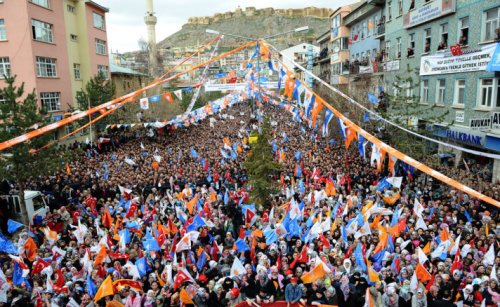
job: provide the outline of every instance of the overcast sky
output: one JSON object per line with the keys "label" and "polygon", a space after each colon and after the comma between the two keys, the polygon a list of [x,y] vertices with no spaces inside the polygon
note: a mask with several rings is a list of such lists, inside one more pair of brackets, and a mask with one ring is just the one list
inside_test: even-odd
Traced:
{"label": "overcast sky", "polygon": [[[257,8],[272,7],[277,8],[301,8],[309,6],[337,8],[339,6],[355,2],[357,0],[253,0],[249,1],[239,0],[154,0],[154,8],[158,21],[156,27],[156,32],[157,40],[159,41],[181,29],[182,25],[187,22],[189,17],[197,16],[210,16],[214,14],[229,11],[234,11],[239,5],[243,8],[249,6],[253,6]],[[137,50],[137,41],[142,37],[147,39],[147,34],[146,27],[144,23],[145,5],[146,0],[97,0],[98,3],[109,8],[110,12],[107,15],[107,25],[109,46],[112,50],[121,52]]]}

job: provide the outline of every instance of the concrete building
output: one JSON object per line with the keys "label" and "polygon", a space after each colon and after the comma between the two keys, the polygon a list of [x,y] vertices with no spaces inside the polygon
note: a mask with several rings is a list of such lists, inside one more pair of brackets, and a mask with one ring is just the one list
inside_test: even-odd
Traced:
{"label": "concrete building", "polygon": [[331,69],[331,84],[344,89],[348,83],[349,65],[349,43],[350,29],[345,25],[344,18],[351,12],[353,8],[356,8],[360,4],[354,4],[337,8],[330,16],[331,30],[331,44],[332,52],[330,57]]}
{"label": "concrete building", "polygon": [[26,92],[31,92],[34,88],[39,104],[47,110],[54,120],[61,119],[65,110],[75,105],[75,95],[77,91],[84,87],[89,79],[100,72],[109,77],[109,63],[106,28],[106,17],[107,9],[92,1],[74,0],[33,0],[29,1],[0,1],[0,87],[5,86],[5,82],[1,80],[4,73],[11,75],[17,75],[17,84],[24,82]]}
{"label": "concrete building", "polygon": [[[383,85],[383,73],[382,61],[383,57],[380,51],[380,41],[377,26],[383,18],[382,7],[371,4],[370,1],[365,0],[344,17],[344,22],[345,26],[350,28],[350,39],[351,43],[349,49],[350,53],[349,80],[349,90],[351,94],[357,91],[369,91],[374,92],[379,85]],[[366,93],[357,93],[360,94],[366,97]]]}
{"label": "concrete building", "polygon": [[[414,94],[420,96],[420,110],[433,108],[432,114],[444,114],[445,120],[439,123],[429,122],[427,112],[414,119],[421,125],[426,125],[435,136],[464,147],[486,152],[500,153],[500,125],[498,121],[500,114],[500,76],[498,72],[486,72],[486,65],[490,62],[496,43],[500,38],[500,3],[496,1],[452,0],[440,0],[390,1],[373,0],[369,2],[384,6],[386,19],[385,24],[385,44],[386,61],[398,61],[398,65],[392,64],[393,69],[385,73],[385,89],[393,93],[397,90],[394,86],[398,76],[411,76],[417,85],[414,93],[411,89],[406,90],[408,95]],[[456,165],[466,158],[470,158],[481,164],[493,163],[493,179],[500,179],[500,160],[493,161],[476,156],[471,156],[458,152],[454,152]],[[462,55],[453,55],[450,51],[450,46],[461,45]],[[440,153],[446,148],[439,148]]]}
{"label": "concrete building", "polygon": [[329,30],[321,35],[316,39],[316,45],[318,45],[320,49],[318,56],[314,60],[314,66],[313,73],[318,76],[322,79],[329,82],[331,77],[331,68],[330,57],[331,53],[330,42],[331,35]]}
{"label": "concrete building", "polygon": [[[308,57],[308,47],[312,47],[313,58],[318,56],[320,51],[320,47],[310,44],[306,43],[302,43],[280,51],[281,53],[291,59],[305,67],[307,65]],[[285,58],[283,58],[283,62],[286,67],[291,71],[295,70],[296,66]]]}

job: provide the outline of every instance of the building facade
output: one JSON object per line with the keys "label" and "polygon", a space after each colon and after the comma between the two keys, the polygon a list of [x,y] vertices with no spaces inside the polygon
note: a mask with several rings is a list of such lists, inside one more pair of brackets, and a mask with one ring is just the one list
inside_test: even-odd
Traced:
{"label": "building facade", "polygon": [[[426,125],[433,130],[434,136],[464,147],[486,152],[500,153],[500,125],[493,120],[500,117],[500,73],[485,71],[500,37],[500,2],[492,0],[479,1],[475,0],[440,0],[390,1],[374,1],[383,8],[385,16],[385,61],[399,61],[398,65],[392,65],[395,70],[384,72],[385,89],[395,94],[396,90],[397,76],[411,76],[417,86],[410,90],[410,85],[399,84],[400,88],[407,87],[406,94],[419,96],[421,110],[433,107],[433,114],[444,114],[444,121],[439,123],[429,123],[424,114],[415,120]],[[482,164],[493,163],[493,178],[500,178],[500,160],[494,161],[475,156],[469,156]],[[454,152],[456,164],[469,157],[461,152]],[[452,54],[450,47],[459,45],[463,54]],[[450,151],[440,147],[439,151]]]}
{"label": "building facade", "polygon": [[331,69],[331,77],[330,81],[332,85],[342,88],[344,88],[348,85],[349,63],[349,44],[350,28],[345,25],[344,18],[355,8],[360,4],[354,4],[337,8],[330,16],[331,32],[331,46],[332,52],[330,57]]}
{"label": "building facade", "polygon": [[349,64],[349,92],[353,93],[360,89],[374,92],[374,89],[383,84],[383,65],[382,67],[383,55],[380,48],[381,44],[378,26],[383,18],[383,12],[381,7],[373,4],[368,1],[364,1],[357,7],[344,17],[345,26],[350,27],[350,44],[349,49],[350,53]]}
{"label": "building facade", "polygon": [[6,0],[0,2],[0,87],[6,86],[2,75],[17,75],[16,83],[19,85],[24,82],[26,93],[35,90],[40,106],[46,109],[55,121],[62,118],[64,111],[76,105],[75,93],[84,87],[88,80],[99,72],[109,77],[109,62],[107,42],[105,14],[109,11],[93,1],[75,0],[39,0],[23,1]]}
{"label": "building facade", "polygon": [[320,47],[320,51],[318,55],[314,60],[313,66],[313,73],[319,77],[324,80],[331,80],[331,62],[330,64],[331,48],[330,42],[331,36],[330,31],[328,31],[316,38],[316,44]]}

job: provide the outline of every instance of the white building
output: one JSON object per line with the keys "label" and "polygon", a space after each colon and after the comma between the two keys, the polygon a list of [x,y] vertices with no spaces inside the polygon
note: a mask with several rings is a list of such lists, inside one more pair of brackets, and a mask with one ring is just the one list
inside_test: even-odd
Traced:
{"label": "white building", "polygon": [[[320,47],[311,44],[305,43],[299,44],[280,51],[285,56],[293,60],[306,68],[307,64],[309,46],[312,46],[313,59],[318,56],[320,51]],[[292,63],[285,58],[283,58],[283,62],[289,70],[294,71],[296,67]]]}

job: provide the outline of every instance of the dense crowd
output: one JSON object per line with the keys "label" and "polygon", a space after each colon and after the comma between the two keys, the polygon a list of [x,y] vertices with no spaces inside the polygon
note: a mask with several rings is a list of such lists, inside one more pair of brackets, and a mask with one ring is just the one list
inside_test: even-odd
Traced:
{"label": "dense crowd", "polygon": [[[48,198],[51,211],[44,219],[37,218],[29,229],[21,229],[12,236],[20,255],[16,258],[0,252],[0,306],[177,306],[181,305],[210,306],[307,306],[311,305],[416,307],[451,306],[498,306],[500,302],[497,270],[500,263],[500,228],[497,208],[484,204],[425,175],[413,171],[398,162],[395,174],[389,174],[386,166],[379,171],[370,165],[369,150],[363,158],[354,144],[347,152],[336,125],[332,123],[329,137],[322,137],[320,132],[292,120],[292,116],[279,107],[266,105],[262,112],[271,122],[270,141],[282,170],[272,178],[280,188],[269,207],[251,206],[244,163],[251,151],[250,138],[260,125],[247,104],[240,104],[186,128],[165,127],[161,129],[120,129],[111,132],[99,146],[86,146],[80,159],[68,163],[68,168],[52,176],[32,179],[29,189],[42,191]],[[477,179],[471,187],[481,189],[498,200],[499,187]],[[403,176],[401,186],[388,184],[386,179],[394,175]]]}

